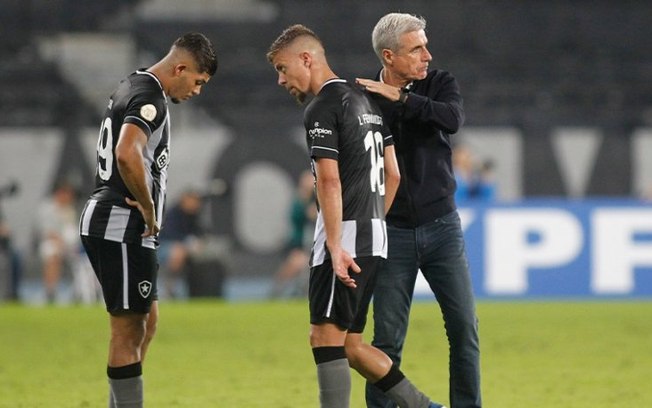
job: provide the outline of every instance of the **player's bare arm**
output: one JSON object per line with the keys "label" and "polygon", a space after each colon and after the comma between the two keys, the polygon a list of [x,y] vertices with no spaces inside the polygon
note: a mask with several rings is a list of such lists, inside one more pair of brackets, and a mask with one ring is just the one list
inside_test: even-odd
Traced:
{"label": "player's bare arm", "polygon": [[379,81],[375,81],[370,79],[356,78],[356,83],[364,87],[367,91],[382,95],[382,96],[391,101],[399,101],[401,94],[401,89],[398,87],[383,83]]}
{"label": "player's bare arm", "polygon": [[124,124],[121,129],[120,136],[115,150],[118,170],[125,184],[137,201],[126,198],[128,204],[137,208],[142,214],[147,227],[142,236],[144,237],[157,235],[159,231],[159,226],[157,222],[153,200],[146,181],[146,170],[142,153],[147,142],[147,135],[138,127],[131,124]]}
{"label": "player's bare arm", "polygon": [[397,192],[401,177],[394,146],[391,145],[384,148],[384,164],[385,186],[385,202],[384,200],[385,208],[385,214],[388,214]]}
{"label": "player's bare arm", "polygon": [[331,255],[333,269],[340,281],[349,287],[356,288],[355,280],[349,275],[349,269],[359,274],[360,269],[348,252],[343,249],[341,245],[342,203],[342,196],[341,183],[339,175],[338,163],[336,160],[325,158],[318,158],[315,163],[317,197],[324,222],[327,246]]}

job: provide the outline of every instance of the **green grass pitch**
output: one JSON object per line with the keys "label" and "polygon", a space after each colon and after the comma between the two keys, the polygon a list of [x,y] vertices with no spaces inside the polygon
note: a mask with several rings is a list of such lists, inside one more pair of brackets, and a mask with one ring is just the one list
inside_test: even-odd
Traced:
{"label": "green grass pitch", "polygon": [[[649,387],[652,364],[652,302],[483,302],[477,304],[480,323],[484,406],[506,408],[538,407],[589,408],[600,406],[652,407],[652,396]],[[249,407],[300,408],[317,406],[316,374],[308,344],[308,315],[306,302],[270,302],[228,303],[213,301],[195,301],[186,303],[162,303],[159,329],[144,367],[146,407]],[[0,304],[0,408],[38,407],[105,407],[107,397],[106,362],[108,319],[102,307],[38,307]],[[448,404],[447,344],[439,311],[435,302],[418,302],[414,305],[402,369],[411,380],[437,401]],[[363,381],[353,372],[352,408],[363,407]]]}

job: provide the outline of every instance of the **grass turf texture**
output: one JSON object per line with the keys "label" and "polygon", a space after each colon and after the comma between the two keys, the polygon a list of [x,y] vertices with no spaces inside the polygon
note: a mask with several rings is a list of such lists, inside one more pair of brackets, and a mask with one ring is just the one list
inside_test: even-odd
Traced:
{"label": "grass turf texture", "polygon": [[[652,302],[481,302],[478,306],[481,336],[484,405],[488,407],[542,407],[652,406],[649,378],[652,361]],[[159,329],[144,367],[146,405],[153,407],[317,407],[316,374],[308,344],[307,304],[303,302],[231,303],[196,301],[187,303],[162,303]],[[106,314],[101,307],[31,307],[4,303],[0,308],[0,407],[105,407],[108,386],[105,374],[108,325]],[[448,404],[447,346],[437,305],[431,302],[417,302],[413,309],[403,368],[410,379],[436,400]],[[363,380],[353,372],[352,408],[363,407]]]}

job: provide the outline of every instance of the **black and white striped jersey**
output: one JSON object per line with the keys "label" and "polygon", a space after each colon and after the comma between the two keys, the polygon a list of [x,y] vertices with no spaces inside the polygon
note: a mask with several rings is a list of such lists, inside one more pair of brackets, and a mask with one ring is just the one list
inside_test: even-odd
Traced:
{"label": "black and white striped jersey", "polygon": [[[384,147],[394,143],[388,128],[384,124],[380,109],[367,93],[341,79],[333,79],[326,82],[318,94],[309,104],[304,113],[304,120],[307,141],[313,163],[314,175],[314,160],[321,158],[329,158],[337,160],[341,180],[343,205],[342,246],[352,257],[373,256],[387,257],[387,245],[384,207],[385,184],[384,175]],[[322,264],[330,256],[326,247],[326,236],[321,210],[317,218],[310,265],[314,266]]]}
{"label": "black and white striped jersey", "polygon": [[147,181],[156,209],[156,219],[161,221],[166,192],[167,172],[169,163],[170,127],[167,99],[161,84],[154,74],[140,69],[122,80],[110,98],[101,127],[97,147],[96,187],[86,204],[82,213],[80,224],[80,234],[118,242],[133,243],[141,243],[143,247],[156,248],[156,238],[150,237],[142,240],[141,236],[145,228],[144,220],[139,211],[126,203],[125,196],[134,199],[120,175],[115,158],[115,150],[122,125],[128,123],[138,126],[147,135],[148,140],[143,153],[146,170]]}

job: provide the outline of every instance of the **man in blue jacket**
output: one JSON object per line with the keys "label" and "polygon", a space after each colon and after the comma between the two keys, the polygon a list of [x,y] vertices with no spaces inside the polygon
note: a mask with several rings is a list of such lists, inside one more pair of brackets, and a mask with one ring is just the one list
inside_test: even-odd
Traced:
{"label": "man in blue jacket", "polygon": [[[416,277],[420,268],[439,302],[450,347],[450,403],[452,408],[481,408],[479,348],[478,329],[474,298],[461,226],[454,199],[456,185],[452,167],[451,135],[458,131],[464,120],[463,102],[456,79],[449,73],[441,70],[428,70],[432,57],[427,48],[426,25],[425,19],[402,13],[390,13],[379,20],[372,33],[373,47],[383,66],[375,80],[357,79],[358,83],[375,95],[394,137],[399,166],[402,177],[395,200],[386,218],[389,242],[387,263],[378,272],[373,305],[375,323],[373,345],[388,354],[396,364],[400,364]],[[367,406],[371,408],[396,407],[372,387],[367,386]]]}

